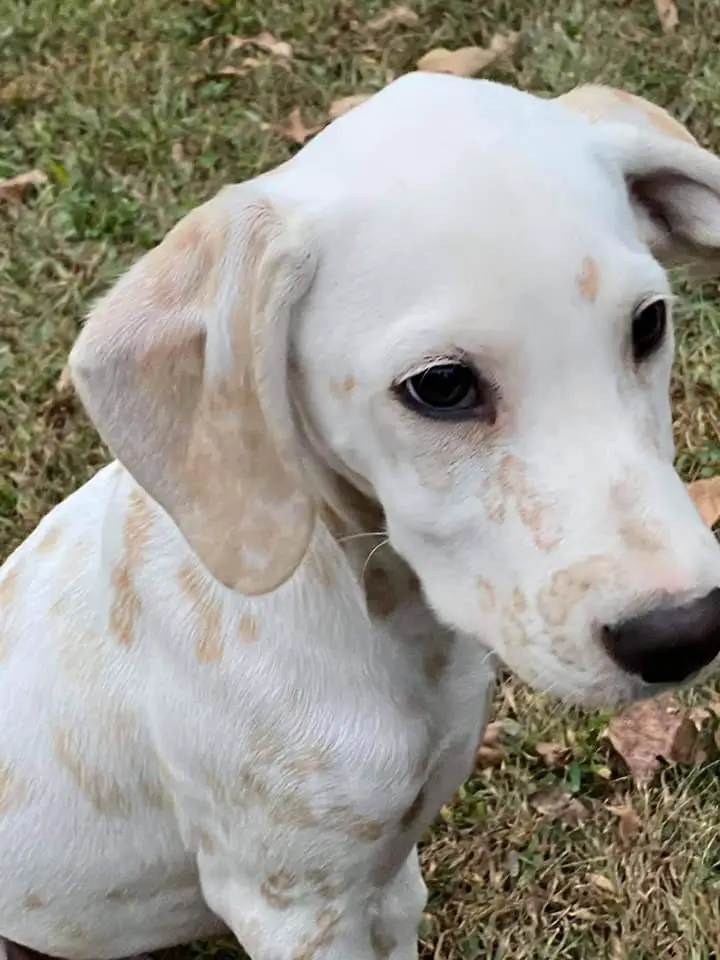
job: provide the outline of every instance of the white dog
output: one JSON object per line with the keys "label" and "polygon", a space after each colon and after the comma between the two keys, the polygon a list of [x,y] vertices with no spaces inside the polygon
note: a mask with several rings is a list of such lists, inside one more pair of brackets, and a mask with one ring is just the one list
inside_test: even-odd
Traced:
{"label": "white dog", "polygon": [[720,164],[659,108],[620,92],[588,87],[553,102],[488,82],[418,74],[401,79],[332,125],[278,170],[221,193],[185,218],[96,305],[70,357],[78,394],[118,460],[51,512],[3,567],[0,596],[0,927],[8,956],[33,950],[74,960],[123,957],[231,929],[255,960],[412,960],[426,894],[414,848],[422,832],[469,771],[490,704],[495,656],[536,687],[588,704],[644,696],[700,672],[720,651],[720,552],[674,472],[667,388],[673,350],[668,282],[661,264],[679,258],[710,265],[720,250]]}

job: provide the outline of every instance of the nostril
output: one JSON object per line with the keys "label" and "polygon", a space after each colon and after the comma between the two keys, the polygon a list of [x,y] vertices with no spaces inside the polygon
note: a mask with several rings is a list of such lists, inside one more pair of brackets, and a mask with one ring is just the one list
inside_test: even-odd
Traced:
{"label": "nostril", "polygon": [[683,605],[660,607],[641,615],[604,628],[602,638],[604,647],[615,662],[628,672],[638,675],[647,683],[679,683],[709,664],[720,652],[720,588],[715,588],[706,596]]}

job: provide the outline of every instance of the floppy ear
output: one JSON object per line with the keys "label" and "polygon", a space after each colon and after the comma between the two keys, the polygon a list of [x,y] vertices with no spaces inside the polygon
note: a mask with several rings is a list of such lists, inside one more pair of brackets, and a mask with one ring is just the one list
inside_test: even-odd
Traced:
{"label": "floppy ear", "polygon": [[138,483],[166,510],[209,572],[225,585],[249,595],[272,591],[293,573],[308,546],[314,523],[314,506],[304,488],[294,448],[293,418],[287,391],[288,327],[293,309],[309,287],[315,268],[314,251],[295,214],[285,216],[253,184],[228,187],[182,220],[157,247],[137,262],[95,306],[70,355],[70,370],[78,393],[105,442]]}
{"label": "floppy ear", "polygon": [[556,99],[558,103],[583,115],[596,126],[596,132],[618,161],[625,178],[638,226],[639,236],[665,265],[688,264],[702,277],[720,272],[720,159],[699,146],[688,130],[661,108],[640,97],[608,87],[590,85],[578,88]]}

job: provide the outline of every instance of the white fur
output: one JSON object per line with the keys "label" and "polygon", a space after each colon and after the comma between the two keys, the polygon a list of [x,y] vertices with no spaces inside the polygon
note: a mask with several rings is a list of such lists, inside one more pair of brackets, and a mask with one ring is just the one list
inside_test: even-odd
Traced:
{"label": "white fur", "polygon": [[[646,608],[659,594],[699,597],[720,582],[720,550],[700,520],[673,469],[667,390],[672,344],[637,372],[626,355],[632,309],[640,299],[669,293],[664,270],[650,252],[712,255],[720,230],[720,160],[640,124],[591,122],[561,105],[489,83],[419,75],[403,79],[332,125],[281,169],[213,199],[199,222],[199,246],[223,224],[226,245],[215,258],[218,294],[200,310],[183,299],[158,319],[157,272],[192,271],[196,252],[143,260],[93,316],[72,357],[79,392],[119,458],[49,514],[3,567],[0,596],[0,933],[10,940],[72,960],[108,960],[232,929],[255,960],[413,960],[425,894],[414,846],[437,811],[467,774],[489,710],[496,654],[529,683],[581,702],[616,702],[650,692],[611,661],[598,641],[597,627]],[[255,383],[266,435],[253,434],[257,459],[239,460],[240,478],[218,488],[232,505],[246,475],[266,516],[276,504],[252,470],[270,462],[287,473],[287,498],[298,534],[274,532],[238,573],[231,551],[217,551],[223,523],[232,539],[235,507],[204,522],[212,507],[187,478],[183,428],[205,423],[183,393],[163,387],[147,406],[142,392],[163,358],[130,369],[144,349],[203,330],[204,365],[190,385],[208,391],[227,370]],[[390,386],[423,364],[461,351],[499,386],[496,426],[426,420],[400,406]],[[245,344],[253,369],[235,341],[241,269],[258,278],[257,318]],[[273,208],[271,250],[243,266],[254,228],[247,210],[260,198]],[[346,504],[337,476],[383,509],[389,545]],[[626,177],[650,177],[667,217],[660,225],[627,190]],[[206,461],[208,485],[227,465],[234,438],[231,415]],[[393,581],[388,609],[377,611],[370,578],[378,572]],[[341,534],[315,512],[324,497],[337,507]],[[583,295],[578,278],[590,260],[596,273],[592,295]],[[127,528],[139,508],[144,532],[133,541]]]}

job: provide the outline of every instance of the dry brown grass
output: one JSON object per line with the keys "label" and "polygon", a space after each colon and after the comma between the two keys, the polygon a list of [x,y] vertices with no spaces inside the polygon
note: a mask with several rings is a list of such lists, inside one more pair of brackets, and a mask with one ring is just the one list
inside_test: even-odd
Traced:
{"label": "dry brown grass", "polygon": [[[18,209],[0,205],[0,436],[0,554],[4,555],[26,535],[48,508],[91,475],[105,456],[70,392],[57,388],[57,378],[88,303],[124,266],[157,241],[179,216],[228,181],[249,177],[284,159],[296,148],[262,124],[280,124],[298,104],[307,123],[323,122],[335,97],[375,91],[432,47],[486,44],[499,29],[521,31],[512,67],[487,74],[540,93],[560,93],[585,80],[606,81],[653,98],[687,122],[700,141],[720,152],[720,4],[715,0],[680,1],[680,28],[671,36],[661,34],[652,0],[512,0],[410,0],[419,22],[373,32],[366,23],[391,5],[384,0],[237,0],[107,0],[102,5],[60,0],[6,0],[0,20],[3,54],[0,64],[0,178],[37,167],[49,174],[49,183]],[[710,960],[720,954],[720,789],[714,765],[669,773],[642,794],[632,787],[601,736],[606,717],[581,715],[508,681],[497,700],[497,716],[503,720],[501,767],[477,771],[425,840],[423,855],[432,893],[423,933],[423,957],[441,960],[579,958]],[[681,292],[678,359],[673,389],[680,471],[687,477],[720,474],[720,303],[715,286]],[[200,46],[210,36],[257,34],[263,28],[294,45],[290,70],[268,55],[245,76],[224,74],[223,67],[239,64],[248,51],[229,54],[222,40]],[[532,806],[538,791],[559,785],[587,809],[584,821],[575,827]],[[631,842],[624,842],[613,807],[630,803],[643,824]],[[547,768],[536,749],[545,740],[568,746],[557,768]],[[236,946],[224,942],[196,945],[183,954],[239,956]]]}

